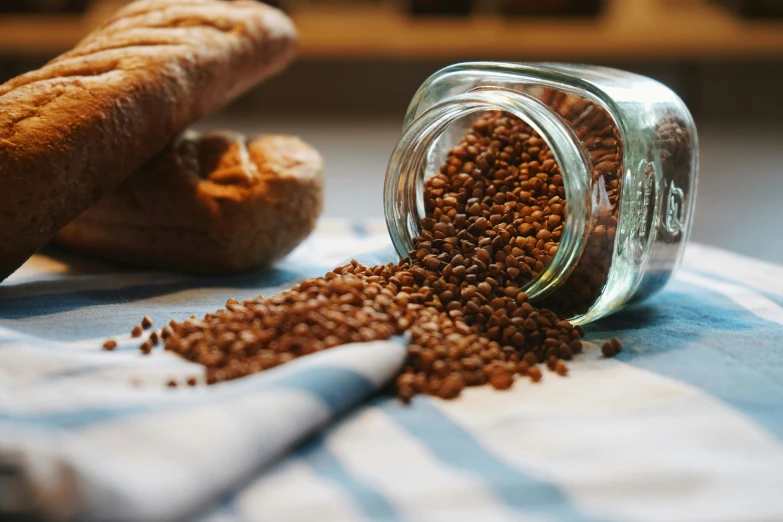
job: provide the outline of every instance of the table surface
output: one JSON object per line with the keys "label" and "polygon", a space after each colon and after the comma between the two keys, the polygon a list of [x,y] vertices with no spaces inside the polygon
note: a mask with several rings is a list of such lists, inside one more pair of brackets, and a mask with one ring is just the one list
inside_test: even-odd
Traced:
{"label": "table surface", "polygon": [[[0,510],[31,508],[50,514],[136,520],[196,518],[202,520],[643,520],[766,521],[783,519],[783,268],[708,247],[689,245],[683,269],[664,291],[650,300],[586,327],[586,351],[571,363],[568,378],[546,372],[541,384],[519,379],[510,391],[471,387],[455,402],[417,396],[409,407],[375,392],[393,377],[404,356],[404,343],[395,341],[335,348],[244,379],[209,387],[168,389],[164,382],[199,374],[201,368],[160,350],[143,357],[127,332],[146,313],[157,323],[214,310],[228,299],[271,294],[360,252],[387,247],[382,255],[359,255],[369,263],[388,255],[388,241],[382,223],[324,220],[315,234],[273,270],[231,277],[197,278],[98,263],[53,250],[37,256],[0,287],[0,494]],[[627,347],[615,360],[602,359],[598,346],[614,335]],[[99,344],[109,335],[121,342],[115,353],[102,351]]]}

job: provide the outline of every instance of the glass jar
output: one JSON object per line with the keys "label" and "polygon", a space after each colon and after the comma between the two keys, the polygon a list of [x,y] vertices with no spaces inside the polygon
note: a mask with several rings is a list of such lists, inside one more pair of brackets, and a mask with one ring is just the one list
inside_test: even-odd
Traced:
{"label": "glass jar", "polygon": [[592,321],[661,290],[679,265],[691,226],[698,167],[697,133],[692,118],[684,103],[668,88],[652,79],[620,70],[584,65],[477,62],[452,65],[433,74],[418,90],[409,107],[401,139],[394,150],[386,174],[384,194],[386,222],[394,245],[401,258],[409,255],[421,230],[421,218],[425,216],[424,181],[437,173],[452,148],[480,116],[490,111],[502,111],[526,122],[550,147],[562,175],[562,192],[566,209],[557,250],[537,276],[519,288],[527,292],[531,301],[563,314],[576,324]]}

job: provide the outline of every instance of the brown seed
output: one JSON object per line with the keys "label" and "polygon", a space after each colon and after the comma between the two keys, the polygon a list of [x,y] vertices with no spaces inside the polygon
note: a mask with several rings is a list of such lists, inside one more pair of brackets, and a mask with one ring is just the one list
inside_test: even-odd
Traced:
{"label": "brown seed", "polygon": [[104,342],[102,346],[104,350],[108,351],[112,351],[113,350],[117,347],[117,343],[114,339],[109,339]]}
{"label": "brown seed", "polygon": [[538,231],[536,235],[536,239],[547,241],[551,239],[552,235],[550,231],[546,229],[542,228],[542,229]]}
{"label": "brown seed", "polygon": [[534,382],[538,382],[542,379],[543,375],[541,372],[540,368],[537,366],[532,366],[528,371],[528,375],[531,379]]}
{"label": "brown seed", "polygon": [[188,386],[196,386],[197,384],[197,379],[194,377],[189,377],[186,382]]}
{"label": "brown seed", "polygon": [[464,387],[464,381],[461,374],[455,372],[451,374],[443,380],[443,383],[438,392],[439,396],[444,399],[451,399],[457,397],[461,392]]}
{"label": "brown seed", "polygon": [[496,372],[490,377],[489,382],[491,386],[498,390],[505,390],[510,388],[513,384],[513,378],[512,374],[504,371]]}
{"label": "brown seed", "polygon": [[155,346],[159,343],[159,336],[157,332],[153,331],[150,335],[149,340],[152,345]]}
{"label": "brown seed", "polygon": [[409,404],[416,393],[410,386],[407,386],[402,388],[398,388],[397,395],[400,400],[405,404]]}
{"label": "brown seed", "polygon": [[135,338],[136,337],[140,337],[142,334],[143,330],[141,326],[139,325],[135,325],[131,331],[131,336]]}
{"label": "brown seed", "polygon": [[149,329],[153,324],[152,320],[147,316],[145,315],[141,321],[141,325],[143,329]]}
{"label": "brown seed", "polygon": [[144,341],[140,346],[139,348],[142,353],[146,355],[150,354],[152,350],[152,346],[150,342],[148,341]]}
{"label": "brown seed", "polygon": [[556,373],[561,376],[565,376],[568,374],[568,370],[569,370],[567,366],[562,360],[558,360],[556,364],[555,369]]}
{"label": "brown seed", "polygon": [[177,382],[174,380],[172,379],[167,382],[167,386],[171,388],[176,388],[177,386]]}

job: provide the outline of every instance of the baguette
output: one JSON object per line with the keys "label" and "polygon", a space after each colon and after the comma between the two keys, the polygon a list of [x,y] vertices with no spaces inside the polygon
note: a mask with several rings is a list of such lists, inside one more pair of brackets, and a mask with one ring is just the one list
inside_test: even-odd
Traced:
{"label": "baguette", "polygon": [[0,86],[0,280],[4,279],[56,234],[58,230],[123,181],[185,129],[191,122],[217,109],[254,84],[283,68],[293,57],[297,35],[291,22],[282,12],[254,1],[223,2],[215,0],[142,0],[126,6],[76,46],[38,70],[20,76]]}
{"label": "baguette", "polygon": [[214,274],[241,272],[269,265],[287,254],[311,232],[322,207],[322,160],[317,152],[298,138],[278,135],[264,136],[250,140],[240,134],[223,131],[201,135],[187,132],[125,181],[116,192],[105,197],[59,232],[57,241],[73,250],[120,262],[191,273]]}

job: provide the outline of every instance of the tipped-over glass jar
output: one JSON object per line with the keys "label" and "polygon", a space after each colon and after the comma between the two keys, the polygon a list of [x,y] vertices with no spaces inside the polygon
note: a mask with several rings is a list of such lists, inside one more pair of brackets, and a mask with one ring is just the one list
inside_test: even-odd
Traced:
{"label": "tipped-over glass jar", "polygon": [[563,314],[576,324],[592,321],[648,296],[663,287],[680,263],[692,221],[698,166],[697,130],[685,105],[670,89],[649,78],[614,69],[581,65],[496,63],[483,62],[457,64],[438,71],[421,86],[409,107],[402,136],[393,153],[386,175],[384,198],[386,222],[397,252],[403,257],[414,255],[424,227],[429,227],[426,239],[436,241],[445,237],[431,226],[442,221],[441,229],[454,230],[453,222],[459,224],[457,238],[470,239],[483,232],[483,246],[493,257],[475,263],[498,271],[513,266],[517,286],[539,304]]}

